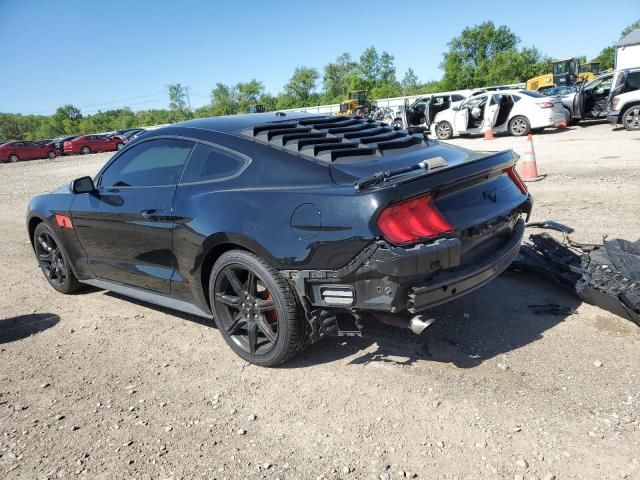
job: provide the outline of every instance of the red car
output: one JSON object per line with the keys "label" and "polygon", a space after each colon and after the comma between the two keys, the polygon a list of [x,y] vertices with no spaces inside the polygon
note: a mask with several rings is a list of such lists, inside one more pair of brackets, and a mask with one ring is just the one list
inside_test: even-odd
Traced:
{"label": "red car", "polygon": [[26,160],[48,158],[52,159],[56,157],[57,153],[55,147],[50,143],[42,144],[31,141],[12,141],[0,145],[0,162],[16,162],[22,160]]}
{"label": "red car", "polygon": [[100,152],[120,150],[127,141],[125,138],[119,135],[110,136],[102,135],[87,135],[77,137],[69,141],[64,141],[64,154],[86,154]]}

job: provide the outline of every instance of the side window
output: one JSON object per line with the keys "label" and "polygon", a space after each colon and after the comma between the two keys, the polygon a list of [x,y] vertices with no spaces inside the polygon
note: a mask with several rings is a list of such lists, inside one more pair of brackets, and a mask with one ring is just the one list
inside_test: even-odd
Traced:
{"label": "side window", "polygon": [[629,72],[627,77],[625,89],[626,92],[630,91],[639,90],[640,88],[640,71],[632,71],[634,72]]}
{"label": "side window", "polygon": [[451,96],[452,102],[457,102],[463,100],[465,97],[461,95],[455,94]]}
{"label": "side window", "polygon": [[158,139],[141,143],[126,150],[108,167],[101,177],[100,187],[156,186],[177,184],[183,165],[193,147],[193,143],[185,140],[169,139]]}
{"label": "side window", "polygon": [[249,158],[233,152],[224,149],[202,144],[196,144],[180,182],[181,184],[205,181],[223,180],[238,174],[249,162]]}
{"label": "side window", "polygon": [[513,93],[512,98],[514,102],[514,103],[519,101],[522,98],[519,96],[514,94]]}

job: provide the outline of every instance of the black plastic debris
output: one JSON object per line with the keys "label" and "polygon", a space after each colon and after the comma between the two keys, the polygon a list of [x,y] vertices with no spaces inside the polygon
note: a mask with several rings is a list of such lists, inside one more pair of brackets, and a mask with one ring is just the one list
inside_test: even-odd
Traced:
{"label": "black plastic debris", "polygon": [[[580,299],[640,325],[640,240],[633,242],[619,239],[605,240],[602,245],[582,244],[572,241],[566,234],[572,232],[572,228],[553,222],[540,222],[530,226],[541,228],[549,228],[563,233],[563,241],[558,241],[547,233],[531,234],[526,242],[522,245],[518,256],[511,266],[511,270],[527,271],[548,279],[577,295]],[[565,314],[572,312],[563,312],[563,307],[558,305],[530,305],[534,313]]]}

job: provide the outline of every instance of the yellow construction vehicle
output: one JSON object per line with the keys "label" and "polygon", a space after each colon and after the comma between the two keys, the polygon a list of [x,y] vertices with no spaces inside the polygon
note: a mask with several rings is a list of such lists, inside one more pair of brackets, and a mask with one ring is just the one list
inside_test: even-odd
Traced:
{"label": "yellow construction vehicle", "polygon": [[346,116],[356,115],[361,116],[366,115],[371,109],[371,104],[367,99],[367,92],[364,90],[355,91],[349,92],[347,100],[340,103],[340,108],[337,115]]}
{"label": "yellow construction vehicle", "polygon": [[527,80],[526,85],[526,89],[531,90],[543,91],[554,86],[566,86],[573,85],[578,82],[579,70],[579,64],[577,58],[570,58],[552,62],[554,72],[541,75]]}
{"label": "yellow construction vehicle", "polygon": [[579,72],[578,76],[577,83],[581,83],[585,81],[591,81],[601,73],[600,68],[600,62],[588,62],[579,66]]}

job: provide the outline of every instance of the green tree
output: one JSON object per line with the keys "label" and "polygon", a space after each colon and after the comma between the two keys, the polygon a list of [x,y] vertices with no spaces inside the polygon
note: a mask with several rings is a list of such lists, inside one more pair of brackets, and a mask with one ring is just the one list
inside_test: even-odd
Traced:
{"label": "green tree", "polygon": [[360,78],[363,82],[365,88],[370,89],[374,87],[380,80],[380,57],[376,50],[373,46],[366,49],[365,50],[360,57],[357,70]]}
{"label": "green tree", "polygon": [[634,22],[625,28],[621,33],[620,39],[621,38],[625,36],[632,31],[636,29],[640,29],[640,19],[639,19]]}
{"label": "green tree", "polygon": [[238,108],[237,95],[234,87],[226,85],[221,83],[217,83],[215,88],[211,91],[211,97],[212,115],[230,115],[238,112]]}
{"label": "green tree", "polygon": [[449,50],[445,52],[441,67],[444,71],[443,81],[445,88],[452,89],[468,88],[485,86],[491,62],[498,53],[514,50],[519,42],[519,38],[506,26],[495,27],[492,21],[488,21],[476,26],[465,28],[459,36],[452,39],[448,44]]}
{"label": "green tree", "polygon": [[169,103],[169,109],[171,112],[171,118],[173,122],[183,121],[191,118],[191,113],[187,108],[187,92],[185,87],[180,83],[176,83],[168,85]]}
{"label": "green tree", "polygon": [[250,80],[252,81],[238,83],[235,88],[238,108],[239,113],[247,113],[250,105],[262,103],[261,98],[265,91],[264,85],[255,79]]}
{"label": "green tree", "polygon": [[405,74],[401,82],[402,92],[403,95],[412,95],[416,93],[418,88],[419,82],[418,78],[412,68],[409,68]]}
{"label": "green tree", "polygon": [[487,71],[483,78],[484,86],[525,82],[528,79],[552,70],[549,64],[550,60],[545,57],[535,48],[525,48],[521,50],[511,49],[497,53],[488,64]]}
{"label": "green tree", "polygon": [[309,99],[313,91],[315,90],[317,81],[319,78],[319,73],[315,68],[307,67],[296,67],[292,76],[288,83],[285,86],[286,92],[302,101],[305,105]]}
{"label": "green tree", "polygon": [[615,59],[615,53],[616,49],[615,45],[611,45],[606,47],[600,52],[598,56],[593,59],[594,62],[600,62],[600,66],[601,70],[609,69],[614,67]]}
{"label": "green tree", "polygon": [[336,61],[328,64],[324,67],[323,82],[325,100],[329,103],[339,102],[347,96],[352,78],[354,76],[357,65],[348,53],[344,53],[338,57]]}
{"label": "green tree", "polygon": [[394,64],[394,56],[385,51],[380,55],[379,62],[379,83],[386,84],[392,84],[396,83],[396,68]]}
{"label": "green tree", "polygon": [[187,95],[185,87],[182,86],[181,83],[177,83],[168,85],[169,105],[169,110],[187,110],[187,103],[186,99]]}
{"label": "green tree", "polygon": [[80,109],[71,104],[67,104],[57,108],[51,119],[50,125],[52,134],[55,136],[60,135],[69,135],[77,133],[79,130],[80,122],[83,117]]}

